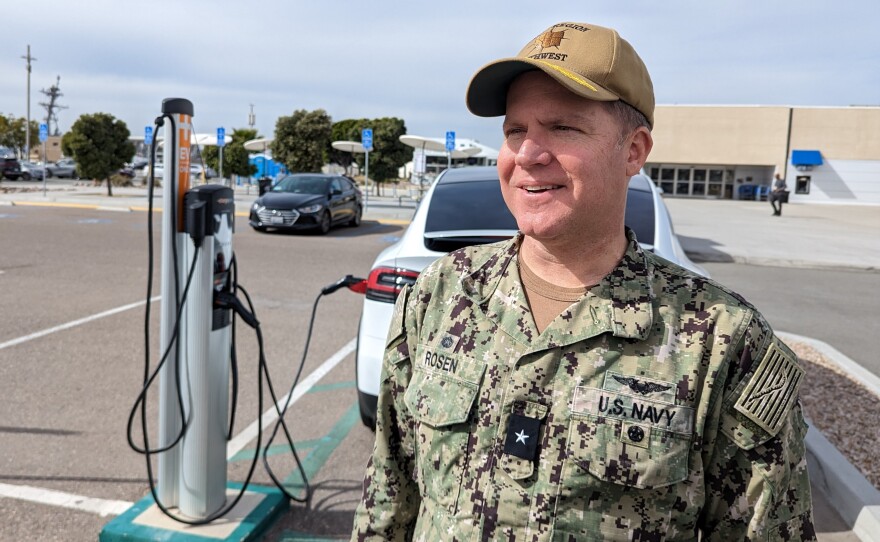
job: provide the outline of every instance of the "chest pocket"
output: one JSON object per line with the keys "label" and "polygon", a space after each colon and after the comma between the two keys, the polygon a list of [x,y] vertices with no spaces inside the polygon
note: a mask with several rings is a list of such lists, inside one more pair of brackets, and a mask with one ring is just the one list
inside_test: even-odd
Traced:
{"label": "chest pocket", "polygon": [[578,387],[575,393],[567,454],[570,465],[567,475],[577,478],[583,471],[602,481],[642,489],[660,488],[685,480],[689,472],[688,462],[692,439],[693,409],[590,388]]}
{"label": "chest pocket", "polygon": [[467,446],[472,424],[468,422],[485,370],[485,365],[472,358],[453,354],[440,354],[431,348],[419,347],[413,362],[413,374],[404,396],[404,401],[412,416],[418,420],[416,447],[416,461],[422,494],[431,499],[451,513],[455,512],[463,478],[469,462]]}

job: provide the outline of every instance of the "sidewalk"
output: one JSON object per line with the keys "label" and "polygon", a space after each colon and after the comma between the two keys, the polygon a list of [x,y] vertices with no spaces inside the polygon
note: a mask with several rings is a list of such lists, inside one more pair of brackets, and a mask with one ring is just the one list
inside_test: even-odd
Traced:
{"label": "sidewalk", "polygon": [[[765,202],[705,200],[665,198],[682,246],[692,258],[703,261],[736,262],[760,265],[855,269],[880,271],[880,206],[819,204],[787,204],[781,217],[771,216],[771,206]],[[880,540],[880,494],[817,430],[810,430],[807,440],[814,494],[815,523],[821,527],[819,542],[848,542]],[[40,183],[12,183],[3,181],[0,185],[0,215],[4,212],[2,206],[20,205],[63,206],[112,211],[139,211],[148,209],[146,188],[114,188],[114,198],[106,197],[106,186],[95,187],[90,184],[48,183],[45,197]],[[369,195],[364,219],[406,223],[412,216],[416,204],[412,199]],[[235,187],[236,215],[246,216],[257,194],[257,187]],[[858,372],[858,366],[830,346],[808,338],[800,338],[814,343],[823,353],[851,374]],[[154,207],[162,207],[162,193],[158,190],[154,197]]]}
{"label": "sidewalk", "polygon": [[800,204],[784,205],[782,216],[771,216],[772,208],[768,202],[667,198],[665,200],[673,219],[676,231],[683,248],[691,256],[702,261],[748,263],[746,264],[822,268],[843,268],[880,271],[880,205]]}
{"label": "sidewalk", "polygon": [[[15,182],[3,181],[0,185],[0,206],[21,205],[62,206],[84,208],[106,211],[146,211],[149,204],[146,187],[113,187],[113,197],[107,197],[106,185],[94,186],[88,181],[68,182],[48,181],[45,196],[40,182]],[[406,197],[394,197],[390,189],[386,189],[389,195],[377,196],[370,194],[365,201],[364,218],[368,220],[383,220],[408,222],[412,216],[417,203],[413,199]],[[258,196],[257,186],[234,186],[236,212],[237,216],[247,216],[253,202]],[[154,210],[162,209],[163,201],[162,188],[155,190],[153,200]]]}

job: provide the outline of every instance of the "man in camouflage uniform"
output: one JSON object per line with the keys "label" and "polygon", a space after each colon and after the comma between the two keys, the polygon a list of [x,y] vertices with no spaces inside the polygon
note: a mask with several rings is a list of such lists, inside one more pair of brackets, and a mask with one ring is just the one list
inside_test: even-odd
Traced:
{"label": "man in camouflage uniform", "polygon": [[538,36],[516,56],[483,67],[470,82],[467,105],[477,116],[504,116],[505,141],[498,162],[502,193],[522,232],[511,241],[457,251],[435,262],[398,298],[384,356],[375,448],[365,477],[363,501],[357,510],[352,540],[477,541],[698,540],[815,540],[804,444],[806,426],[796,397],[803,373],[794,355],[751,304],[723,287],[641,249],[623,221],[628,178],[639,172],[651,150],[654,96],[647,69],[630,45],[613,30],[582,23],[559,23]]}

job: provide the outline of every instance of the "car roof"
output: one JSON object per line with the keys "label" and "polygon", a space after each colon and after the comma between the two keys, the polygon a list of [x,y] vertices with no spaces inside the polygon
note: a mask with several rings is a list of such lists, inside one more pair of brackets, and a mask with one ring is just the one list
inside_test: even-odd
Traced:
{"label": "car roof", "polygon": [[474,167],[454,168],[445,170],[438,179],[438,184],[447,184],[461,182],[483,181],[490,180],[498,180],[498,174],[497,167],[493,166],[472,166]]}

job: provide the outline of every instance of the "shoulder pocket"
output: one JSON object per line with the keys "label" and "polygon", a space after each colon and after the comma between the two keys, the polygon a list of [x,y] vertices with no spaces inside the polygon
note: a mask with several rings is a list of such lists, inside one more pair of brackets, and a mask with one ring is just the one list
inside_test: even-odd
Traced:
{"label": "shoulder pocket", "polygon": [[761,361],[749,379],[739,385],[737,389],[725,402],[721,425],[721,431],[735,442],[741,449],[749,450],[775,436],[786,422],[789,413],[797,402],[799,388],[803,379],[804,371],[799,365],[796,355],[784,344],[778,338],[774,337]]}

